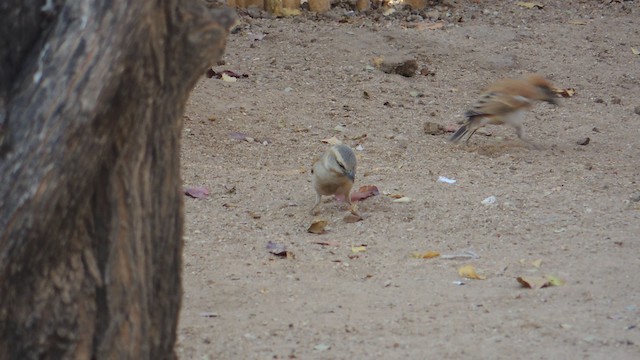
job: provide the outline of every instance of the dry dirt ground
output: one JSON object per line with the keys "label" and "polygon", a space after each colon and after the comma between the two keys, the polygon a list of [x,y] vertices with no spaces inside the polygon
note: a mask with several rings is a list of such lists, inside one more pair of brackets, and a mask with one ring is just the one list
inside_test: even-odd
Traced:
{"label": "dry dirt ground", "polygon": [[[183,307],[180,320],[178,354],[183,359],[640,359],[640,111],[640,57],[631,50],[640,47],[640,7],[637,1],[540,1],[544,9],[526,9],[511,1],[457,1],[453,7],[432,7],[421,13],[423,21],[404,10],[386,17],[376,12],[361,17],[340,8],[321,18],[309,13],[285,19],[243,15],[241,28],[229,37],[224,64],[215,68],[249,75],[235,82],[203,77],[191,96],[185,118],[182,159],[184,186],[206,186],[211,194],[205,199],[186,198]],[[425,121],[454,126],[485,85],[502,77],[515,77],[532,72],[543,74],[561,88],[575,88],[575,96],[561,100],[561,107],[539,104],[525,118],[526,134],[542,148],[534,151],[523,146],[510,128],[492,127],[473,137],[468,147],[447,143],[448,134],[428,135],[422,130]],[[309,212],[314,200],[309,171],[312,160],[328,147],[321,140],[335,136],[355,148],[359,163],[355,187],[376,184],[381,194],[358,203],[363,222],[344,223],[344,212],[328,197],[318,217],[329,221],[328,231],[320,236],[305,231],[314,218]],[[433,75],[399,76],[372,68],[375,59],[413,59]],[[565,285],[534,290],[523,288],[515,278],[549,274],[566,281]],[[430,251],[451,255],[470,250],[480,257],[473,259],[413,259],[411,253]],[[265,249],[269,241],[286,246],[295,258],[280,258]],[[458,268],[471,263],[486,280],[461,279]],[[383,192],[410,196],[410,203],[397,203]],[[234,139],[233,133],[244,133],[256,141]],[[498,200],[492,206],[480,203],[492,194]],[[437,182],[439,175],[457,180],[455,184]],[[367,244],[365,252],[354,253],[351,246]],[[431,28],[439,16],[446,25],[436,30]],[[576,144],[588,136],[588,145]]]}

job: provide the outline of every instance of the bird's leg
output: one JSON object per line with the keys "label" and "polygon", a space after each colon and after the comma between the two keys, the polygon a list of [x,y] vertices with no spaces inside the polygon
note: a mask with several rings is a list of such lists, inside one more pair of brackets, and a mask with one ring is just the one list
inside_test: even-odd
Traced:
{"label": "bird's leg", "polygon": [[343,192],[338,192],[335,194],[335,198],[338,203],[338,205],[340,208],[344,208],[346,206],[350,205],[351,203],[348,195]]}
{"label": "bird's leg", "polygon": [[467,146],[470,139],[470,138],[474,135],[477,130],[484,126],[488,123],[488,119],[486,117],[483,117],[479,118],[474,118],[470,120],[468,125],[468,130],[469,134],[466,140],[466,141]]}
{"label": "bird's leg", "polygon": [[321,202],[321,195],[317,193],[316,194],[316,200],[315,204],[311,210],[311,213],[312,215],[316,215],[318,212],[318,207],[320,206]]}
{"label": "bird's leg", "polygon": [[469,143],[470,138],[473,136],[473,135],[479,128],[476,128],[472,130],[466,140],[465,143],[467,146]]}
{"label": "bird's leg", "polygon": [[348,205],[347,211],[348,210],[353,214],[357,214],[357,206],[351,199],[351,191],[349,190],[348,192],[347,190],[344,196],[346,205]]}
{"label": "bird's leg", "polygon": [[514,127],[516,131],[516,134],[520,140],[526,143],[530,149],[538,150],[542,149],[541,148],[530,140],[524,137],[524,131],[522,125],[518,124],[513,124]]}
{"label": "bird's leg", "polygon": [[352,213],[356,213],[357,209],[357,205],[351,200],[351,191],[347,191],[345,196],[346,202],[349,206],[349,211]]}

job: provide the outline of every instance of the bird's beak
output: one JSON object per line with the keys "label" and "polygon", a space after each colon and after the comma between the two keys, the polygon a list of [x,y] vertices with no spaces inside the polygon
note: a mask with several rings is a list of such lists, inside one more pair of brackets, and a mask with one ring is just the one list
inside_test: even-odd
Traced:
{"label": "bird's beak", "polygon": [[350,171],[346,173],[346,175],[353,183],[355,180],[355,172],[351,171]]}

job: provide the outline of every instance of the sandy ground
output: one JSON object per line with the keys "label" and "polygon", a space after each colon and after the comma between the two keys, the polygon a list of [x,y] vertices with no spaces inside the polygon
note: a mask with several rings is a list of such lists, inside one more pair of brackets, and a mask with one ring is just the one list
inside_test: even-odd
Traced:
{"label": "sandy ground", "polygon": [[[240,30],[229,37],[224,65],[213,68],[249,75],[235,82],[203,77],[190,98],[185,119],[182,157],[184,186],[205,186],[211,194],[203,199],[186,198],[186,226],[184,260],[184,297],[179,330],[178,355],[183,359],[640,359],[640,107],[640,56],[631,51],[640,47],[640,4],[636,1],[556,1],[540,1],[544,9],[526,9],[511,1],[458,1],[451,7],[432,7],[419,14],[401,11],[386,17],[375,11],[365,16],[349,14],[342,7],[321,18],[308,13],[295,18],[277,19],[243,15]],[[541,150],[525,148],[509,127],[491,127],[473,137],[468,147],[447,143],[448,134],[428,135],[422,130],[425,121],[454,126],[485,86],[502,77],[516,77],[533,72],[545,75],[559,87],[576,89],[574,97],[562,99],[559,107],[539,103],[527,116],[524,129]],[[374,184],[383,193],[358,203],[363,222],[345,223],[344,212],[328,197],[318,217],[329,221],[328,231],[320,236],[305,231],[314,219],[309,213],[314,201],[309,172],[312,161],[328,147],[321,140],[335,136],[358,151],[358,173],[355,187]],[[373,66],[379,57],[386,61],[414,59],[425,75],[409,77],[384,73]],[[566,284],[534,290],[523,288],[515,278],[554,275]],[[429,251],[449,255],[472,251],[478,259],[416,259],[410,254]],[[457,269],[470,263],[485,280],[461,279]],[[268,253],[266,246],[269,241],[285,246],[294,257],[284,258]],[[384,192],[411,197],[411,203],[396,203]],[[439,175],[457,180],[455,184],[437,182]],[[480,203],[492,194],[497,200],[492,206]],[[354,253],[351,246],[366,244],[366,251]],[[251,137],[238,141],[238,133]],[[576,144],[588,137],[588,145]]]}

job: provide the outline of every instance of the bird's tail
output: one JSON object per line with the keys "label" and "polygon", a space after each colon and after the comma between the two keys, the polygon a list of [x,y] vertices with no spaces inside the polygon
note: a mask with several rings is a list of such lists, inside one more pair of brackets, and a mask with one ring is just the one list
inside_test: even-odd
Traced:
{"label": "bird's tail", "polygon": [[456,143],[457,142],[461,139],[468,133],[469,129],[468,124],[469,126],[469,122],[467,122],[459,128],[449,139],[449,141]]}
{"label": "bird's tail", "polygon": [[465,120],[463,121],[463,125],[450,137],[450,141],[455,143],[470,133],[469,137],[467,138],[467,142],[469,139],[477,129],[485,125],[484,120],[483,120],[486,116],[485,114],[472,110],[468,110],[464,115]]}

